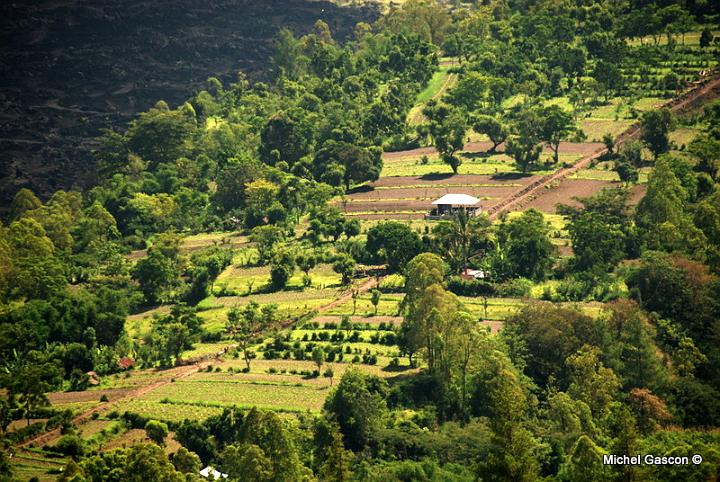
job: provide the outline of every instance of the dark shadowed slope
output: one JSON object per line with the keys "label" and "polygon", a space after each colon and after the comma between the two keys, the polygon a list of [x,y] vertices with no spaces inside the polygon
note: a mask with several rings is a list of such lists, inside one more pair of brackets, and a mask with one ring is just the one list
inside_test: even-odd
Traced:
{"label": "dark shadowed slope", "polygon": [[342,8],[328,2],[300,0],[122,0],[26,1],[0,2],[0,206],[5,207],[19,187],[30,187],[44,196],[60,188],[80,187],[92,179],[91,139],[104,127],[122,127],[135,114],[148,108],[161,98],[175,105],[199,89],[210,75],[227,82],[235,80],[238,71],[245,71],[251,79],[262,79],[268,70],[273,38],[281,27],[288,27],[297,34],[307,33],[318,18],[327,21],[337,40],[346,39],[357,22],[374,20],[376,13],[368,9]]}

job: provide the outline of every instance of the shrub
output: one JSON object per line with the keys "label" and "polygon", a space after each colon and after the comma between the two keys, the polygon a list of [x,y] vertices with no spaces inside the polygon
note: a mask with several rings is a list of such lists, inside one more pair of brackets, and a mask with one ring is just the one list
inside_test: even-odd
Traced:
{"label": "shrub", "polygon": [[146,423],[144,428],[148,437],[153,441],[159,445],[164,445],[165,441],[165,437],[167,437],[168,433],[168,427],[165,423],[154,420],[151,420]]}
{"label": "shrub", "polygon": [[533,284],[530,280],[523,278],[518,278],[516,279],[509,280],[496,286],[498,294],[503,297],[529,297]]}
{"label": "shrub", "polygon": [[379,291],[383,293],[398,293],[404,291],[405,282],[405,278],[401,275],[396,273],[387,276],[381,281],[378,287]]}
{"label": "shrub", "polygon": [[493,296],[497,294],[497,290],[492,284],[482,280],[470,280],[464,279],[458,276],[452,276],[447,283],[448,290],[459,296]]}
{"label": "shrub", "polygon": [[85,452],[85,443],[81,437],[73,434],[74,435],[66,435],[60,438],[53,449],[53,451],[58,452],[76,459],[83,455]]}

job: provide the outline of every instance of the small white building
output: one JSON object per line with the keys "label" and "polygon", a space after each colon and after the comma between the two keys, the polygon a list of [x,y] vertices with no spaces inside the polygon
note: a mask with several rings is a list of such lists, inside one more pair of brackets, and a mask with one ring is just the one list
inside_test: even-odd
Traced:
{"label": "small white building", "polygon": [[465,194],[446,194],[431,203],[435,206],[430,213],[425,216],[426,219],[451,219],[457,216],[458,212],[463,210],[471,217],[476,216],[481,210],[478,198]]}
{"label": "small white building", "polygon": [[225,474],[218,471],[211,466],[207,466],[198,473],[204,478],[211,480],[217,480],[221,478],[227,478],[229,474]]}

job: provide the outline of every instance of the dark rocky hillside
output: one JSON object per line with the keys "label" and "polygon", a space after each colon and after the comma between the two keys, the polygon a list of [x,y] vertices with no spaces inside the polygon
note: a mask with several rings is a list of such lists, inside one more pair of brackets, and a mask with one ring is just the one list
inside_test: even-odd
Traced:
{"label": "dark rocky hillside", "polygon": [[307,33],[317,19],[326,20],[338,40],[348,37],[357,21],[372,21],[377,13],[365,8],[342,8],[331,3],[302,0],[126,0],[29,1],[1,3],[0,10],[0,204],[5,209],[19,187],[28,187],[45,196],[60,188],[79,188],[92,181],[94,172],[91,151],[94,138],[103,127],[122,127],[137,113],[150,107],[160,98],[175,106],[201,87],[210,75],[227,82],[234,80],[238,71],[245,71],[251,79],[262,79],[267,73],[273,38],[281,27],[286,26],[298,34]]}

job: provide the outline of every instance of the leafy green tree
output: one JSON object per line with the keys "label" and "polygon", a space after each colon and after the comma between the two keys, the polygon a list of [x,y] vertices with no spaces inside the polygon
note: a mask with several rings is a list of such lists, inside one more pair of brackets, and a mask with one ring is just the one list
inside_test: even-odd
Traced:
{"label": "leafy green tree", "polygon": [[608,321],[608,328],[615,342],[614,344],[615,358],[621,362],[617,363],[615,369],[625,389],[638,388],[649,388],[653,390],[659,389],[666,384],[665,374],[661,359],[656,355],[660,351],[654,341],[654,335],[649,322],[638,305],[630,300],[617,300],[609,304],[610,314]]}
{"label": "leafy green tree", "polygon": [[13,358],[4,362],[0,374],[0,385],[7,390],[10,396],[14,398],[22,409],[28,424],[33,416],[33,411],[37,408],[49,405],[49,401],[46,394],[59,384],[61,369],[45,354],[34,350],[22,355],[15,353]]}
{"label": "leafy green tree", "polygon": [[259,161],[248,156],[240,156],[242,157],[231,158],[223,168],[219,172],[216,179],[217,187],[212,199],[214,204],[226,212],[229,212],[240,208],[244,208],[246,203],[245,193],[246,185],[253,181],[263,177],[265,169],[263,165]]}
{"label": "leafy green tree", "polygon": [[64,272],[64,267],[56,256],[54,244],[47,236],[43,227],[36,220],[24,217],[12,223],[7,229],[0,228],[0,238],[4,238],[6,244],[5,259],[3,263],[10,282],[6,287],[11,298],[43,299],[61,291],[67,284]]}
{"label": "leafy green tree", "polygon": [[478,474],[482,479],[495,481],[510,480],[533,481],[539,479],[540,466],[536,453],[540,445],[531,432],[523,426],[522,420],[527,409],[527,399],[517,373],[512,367],[497,363],[493,368],[493,372],[487,384],[489,405],[492,413],[491,424],[493,435],[490,451],[485,460],[478,464]]}
{"label": "leafy green tree", "polygon": [[388,16],[383,19],[382,24],[391,31],[405,31],[416,32],[424,37],[438,47],[442,45],[446,34],[451,28],[452,20],[447,10],[441,3],[434,1],[413,0],[402,5],[401,7],[390,12]]}
{"label": "leafy green tree", "polygon": [[376,289],[372,289],[371,292],[371,297],[370,301],[374,308],[374,315],[377,315],[378,310],[378,306],[380,302],[382,294],[381,290]]}
{"label": "leafy green tree", "polygon": [[454,272],[461,272],[468,268],[468,260],[489,250],[492,244],[490,233],[491,224],[485,215],[470,218],[465,211],[461,211],[452,221],[443,221],[437,224],[433,231],[435,251],[445,256]]}
{"label": "leafy green tree", "polygon": [[485,134],[494,145],[487,151],[490,153],[494,153],[499,145],[505,141],[509,134],[509,128],[502,120],[495,116],[485,115],[479,115],[472,117],[472,127],[474,131],[480,134]]}
{"label": "leafy green tree", "polygon": [[352,275],[354,274],[356,267],[356,263],[354,259],[350,256],[344,253],[338,255],[333,263],[333,271],[334,271],[342,276],[342,280],[341,281],[344,286],[350,284]]}
{"label": "leafy green tree", "polygon": [[507,319],[503,335],[510,347],[510,352],[518,364],[522,363],[525,367],[523,371],[541,386],[546,386],[550,378],[556,379],[561,387],[566,387],[570,384],[566,359],[574,355],[585,345],[597,347],[603,350],[606,348],[607,330],[606,324],[597,321],[577,310],[548,303],[534,303],[526,306],[523,310]]}
{"label": "leafy green tree", "polygon": [[388,265],[388,269],[393,272],[400,270],[404,267],[406,263],[420,252],[422,248],[422,243],[419,235],[406,225],[402,223],[391,221],[388,221],[379,223],[368,230],[366,246],[367,252],[381,262]]}
{"label": "leafy green tree", "polygon": [[488,80],[486,76],[476,71],[469,71],[460,77],[456,84],[446,96],[447,101],[452,105],[463,108],[467,112],[473,112],[482,107],[488,91]]}
{"label": "leafy green tree", "polygon": [[359,183],[377,180],[382,169],[382,159],[379,150],[372,148],[365,148],[346,142],[340,142],[328,139],[316,153],[313,161],[316,180],[321,178],[329,166],[338,165],[343,167],[343,181],[347,191],[352,183]]}
{"label": "leafy green tree", "polygon": [[42,206],[42,202],[37,197],[32,190],[25,188],[21,188],[15,195],[11,204],[9,218],[11,220],[17,220],[25,213],[39,208]]}
{"label": "leafy green tree", "polygon": [[698,158],[699,162],[697,166],[697,170],[707,173],[714,181],[718,181],[718,173],[720,169],[720,140],[704,134],[702,134],[692,140],[688,147],[689,152]]}
{"label": "leafy green tree", "polygon": [[[261,412],[253,408],[246,416],[239,439],[244,444],[259,447],[260,451],[254,450],[250,458],[245,461],[244,467],[252,470],[253,464],[263,468],[262,473],[266,467],[265,460],[269,460],[272,474],[269,480],[284,482],[291,482],[310,479],[310,472],[300,461],[297,447],[293,439],[291,431],[274,411]],[[260,457],[261,453],[266,458]]]}
{"label": "leafy green tree", "polygon": [[153,108],[140,114],[138,118],[132,121],[125,135],[127,149],[147,162],[150,171],[162,163],[171,163],[182,157],[188,156],[193,139],[197,133],[197,123],[194,113],[180,109],[171,111],[165,101],[159,101]]}
{"label": "leafy green tree", "polygon": [[260,447],[254,444],[243,444],[241,445],[228,445],[221,454],[221,466],[231,480],[245,480],[253,482],[264,482],[273,480],[273,465],[271,461]]}
{"label": "leafy green tree", "polygon": [[[318,453],[320,462],[322,461],[318,474],[322,479],[331,482],[349,482],[352,478],[352,472],[350,468],[351,454],[345,448],[343,444],[343,438],[338,426],[329,422],[329,433],[325,434],[327,439],[326,446],[319,447]],[[317,432],[314,440],[318,441]]]}
{"label": "leafy green tree", "polygon": [[583,209],[560,204],[557,211],[569,219],[568,229],[572,241],[575,267],[579,270],[593,270],[597,268],[607,271],[617,264],[625,255],[631,245],[634,237],[628,212],[627,203],[630,194],[628,190],[617,189],[611,190],[605,189],[593,197],[587,198],[577,198]]}
{"label": "leafy green tree", "polygon": [[348,238],[356,232],[357,225],[350,220],[346,219],[342,212],[334,207],[324,206],[321,208],[314,210],[307,235],[314,244],[319,244],[323,238],[330,238],[335,242],[345,233]]}
{"label": "leafy green tree", "polygon": [[623,80],[621,72],[618,66],[613,63],[603,60],[599,60],[595,66],[593,73],[593,77],[598,83],[602,90],[604,96],[605,102],[607,102],[611,94],[615,93],[623,87]]}
{"label": "leafy green tree", "polygon": [[637,168],[631,163],[621,158],[615,161],[614,168],[621,182],[625,183],[626,186],[632,184],[637,183],[639,178],[639,172]]}
{"label": "leafy green tree", "polygon": [[712,42],[714,37],[712,31],[708,28],[707,27],[702,30],[699,42],[700,43],[700,47],[704,49],[711,45]]}
{"label": "leafy green tree", "polygon": [[520,216],[502,224],[498,231],[498,240],[508,259],[514,275],[539,280],[544,279],[552,263],[552,259],[555,249],[549,238],[549,228],[542,213],[534,209],[529,209]]}
{"label": "leafy green tree", "polygon": [[149,438],[158,445],[163,446],[165,445],[165,439],[168,434],[168,427],[165,423],[155,420],[149,420],[146,424],[144,428],[148,437]]}
{"label": "leafy green tree", "polygon": [[583,401],[589,406],[596,417],[603,415],[611,402],[615,399],[621,384],[612,369],[605,367],[600,360],[600,349],[594,346],[584,345],[577,352],[566,359],[566,363],[569,373],[569,381],[568,392],[573,398]]}
{"label": "leafy green tree", "polygon": [[343,375],[335,389],[325,401],[324,408],[330,418],[338,424],[346,447],[355,451],[360,451],[367,447],[380,427],[387,411],[386,403],[384,399],[386,387],[382,380],[372,375],[366,375],[355,369],[348,369]]}
{"label": "leafy green tree", "polygon": [[442,160],[451,166],[454,174],[458,174],[458,169],[462,161],[455,153],[463,149],[467,126],[465,118],[462,112],[449,106],[437,103],[435,100],[430,100],[423,109],[422,113],[429,121],[426,127],[427,131],[432,139],[435,147],[439,153]]}
{"label": "leafy green tree", "polygon": [[256,226],[260,224],[273,224],[284,219],[284,208],[278,200],[278,196],[281,188],[276,184],[267,180],[259,179],[246,184],[245,189],[246,216],[245,223],[250,227]]}
{"label": "leafy green tree", "polygon": [[275,246],[285,239],[285,234],[282,228],[269,225],[259,226],[253,228],[249,239],[255,243],[258,250],[259,258],[260,262],[266,262],[270,260],[274,251]]}
{"label": "leafy green tree", "polygon": [[180,447],[171,457],[171,461],[176,470],[185,474],[194,474],[198,473],[202,466],[201,461],[198,455],[184,447]]}
{"label": "leafy green tree", "polygon": [[152,305],[167,298],[170,290],[178,285],[179,269],[176,261],[168,257],[157,251],[149,251],[148,256],[138,261],[133,271],[133,277],[139,284],[146,301]]}
{"label": "leafy green tree", "polygon": [[266,305],[261,307],[256,301],[251,301],[241,309],[235,308],[228,311],[226,329],[230,334],[238,343],[239,349],[242,351],[247,370],[250,371],[250,363],[255,354],[251,349],[253,340],[262,332],[270,327],[275,322],[277,305]]}
{"label": "leafy green tree", "polygon": [[508,137],[505,149],[506,154],[514,158],[518,166],[523,172],[527,172],[530,165],[536,163],[539,159],[542,152],[541,133],[542,121],[538,108],[524,108],[517,114],[517,118],[513,124],[513,134]]}
{"label": "leafy green tree", "polygon": [[685,212],[685,206],[688,200],[688,194],[675,175],[667,158],[661,156],[656,162],[655,168],[649,176],[647,192],[639,204],[636,211],[636,222],[643,242],[649,249],[678,250],[695,253],[702,252],[703,247],[706,243],[702,232],[695,227],[689,217]]}
{"label": "leafy green tree", "polygon": [[312,352],[312,358],[313,362],[317,365],[318,371],[319,373],[322,368],[323,363],[325,362],[326,358],[325,352],[321,346],[316,346]]}
{"label": "leafy green tree", "polygon": [[116,449],[112,451],[102,452],[97,455],[85,459],[80,463],[81,473],[89,480],[121,480],[131,482],[145,482],[151,480],[159,482],[186,482],[186,476],[175,469],[162,448],[155,444],[138,444],[125,449]]}
{"label": "leafy green tree", "polygon": [[641,139],[646,143],[656,158],[669,150],[669,132],[673,130],[676,122],[670,110],[666,108],[656,110],[651,110],[643,114],[641,122]]}
{"label": "leafy green tree", "polygon": [[560,468],[558,475],[560,480],[573,481],[603,482],[611,479],[611,474],[609,468],[603,464],[603,455],[606,453],[604,449],[596,444],[588,435],[581,435],[577,440],[573,447],[570,455]]}
{"label": "leafy green tree", "polygon": [[305,112],[298,108],[285,112],[280,112],[272,116],[262,129],[260,136],[260,147],[259,151],[261,159],[266,163],[273,165],[280,161],[286,161],[291,167],[302,158],[312,152],[314,141],[314,132]]}
{"label": "leafy green tree", "polygon": [[553,149],[555,163],[559,162],[559,146],[561,142],[568,139],[576,131],[572,114],[568,112],[558,105],[552,105],[542,109],[540,113],[541,121],[541,128],[540,137],[545,142]]}
{"label": "leafy green tree", "polygon": [[276,290],[284,289],[295,271],[295,260],[292,252],[287,249],[283,249],[274,253],[273,259],[272,259],[270,272],[271,280],[271,286]]}
{"label": "leafy green tree", "polygon": [[271,60],[276,75],[280,76],[284,76],[292,80],[298,79],[305,70],[309,60],[306,56],[302,55],[302,47],[299,40],[295,38],[292,32],[286,28],[282,28],[278,33],[276,41],[274,45],[274,51]]}

